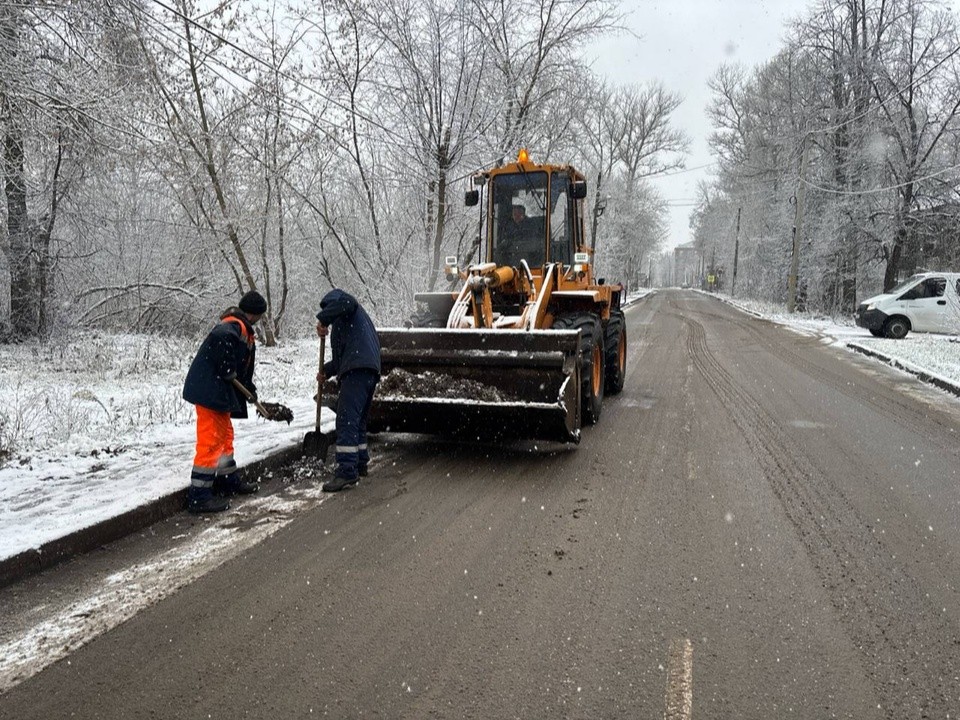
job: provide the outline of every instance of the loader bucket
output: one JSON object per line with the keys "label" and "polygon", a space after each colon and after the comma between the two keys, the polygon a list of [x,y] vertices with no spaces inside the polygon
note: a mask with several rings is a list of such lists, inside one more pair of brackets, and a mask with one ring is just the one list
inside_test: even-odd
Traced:
{"label": "loader bucket", "polygon": [[580,379],[579,332],[571,331],[380,329],[382,375],[367,422],[370,432],[382,431],[437,434],[484,440],[543,439],[564,442],[580,442]]}

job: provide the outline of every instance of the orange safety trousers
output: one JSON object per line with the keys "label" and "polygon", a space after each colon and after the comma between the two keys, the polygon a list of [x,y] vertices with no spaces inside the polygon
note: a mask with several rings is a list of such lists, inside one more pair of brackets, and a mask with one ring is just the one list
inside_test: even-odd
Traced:
{"label": "orange safety trousers", "polygon": [[197,433],[196,450],[193,470],[194,476],[201,475],[210,477],[227,474],[237,469],[234,457],[234,432],[229,411],[220,412],[196,404],[197,420]]}

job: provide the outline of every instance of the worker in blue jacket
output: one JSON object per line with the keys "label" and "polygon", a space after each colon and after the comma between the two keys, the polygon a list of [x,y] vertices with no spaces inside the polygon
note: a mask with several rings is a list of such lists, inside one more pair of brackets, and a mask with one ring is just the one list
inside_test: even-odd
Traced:
{"label": "worker in blue jacket", "polygon": [[336,414],[336,469],[334,479],[323,484],[323,491],[336,492],[356,484],[360,476],[365,476],[370,458],[367,445],[367,421],[375,389],[380,377],[380,344],[373,322],[354,297],[339,289],[333,289],[322,298],[317,316],[317,335],[331,337],[332,360],[325,363],[319,381],[334,376],[338,378],[340,390]]}

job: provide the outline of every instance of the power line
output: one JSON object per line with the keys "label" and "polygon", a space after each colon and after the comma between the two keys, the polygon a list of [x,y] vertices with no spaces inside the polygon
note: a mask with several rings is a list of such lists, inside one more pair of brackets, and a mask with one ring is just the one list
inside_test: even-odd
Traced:
{"label": "power line", "polygon": [[689,168],[686,168],[670,172],[656,173],[645,176],[645,179],[650,178],[659,178],[675,176],[699,170],[717,165],[717,161],[712,162]]}
{"label": "power line", "polygon": [[265,67],[323,100],[385,132],[390,136],[399,139],[393,131],[375,120],[333,98],[325,94],[308,84],[274,66],[237,44],[195,20],[161,0],[149,0],[154,4],[164,9],[185,22],[225,44],[256,63]]}
{"label": "power line", "polygon": [[954,170],[960,169],[960,163],[909,181],[881,188],[875,188],[867,190],[849,191],[833,189],[820,186],[804,178],[798,178],[799,181],[812,188],[820,191],[832,194],[849,196],[866,195],[894,190],[931,179],[947,173]]}

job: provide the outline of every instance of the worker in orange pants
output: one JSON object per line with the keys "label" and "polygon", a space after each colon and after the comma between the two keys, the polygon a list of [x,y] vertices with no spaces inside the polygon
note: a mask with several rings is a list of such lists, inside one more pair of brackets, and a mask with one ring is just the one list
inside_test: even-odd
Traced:
{"label": "worker in orange pants", "polygon": [[256,397],[256,387],[253,382],[255,359],[255,343],[254,326],[268,309],[265,299],[255,291],[250,291],[242,297],[237,307],[228,308],[204,341],[192,362],[184,384],[183,398],[197,407],[197,444],[188,496],[188,511],[195,513],[221,512],[229,507],[228,495],[257,493],[258,483],[241,479],[234,458],[232,418],[247,418],[246,399],[232,383],[236,379]]}

